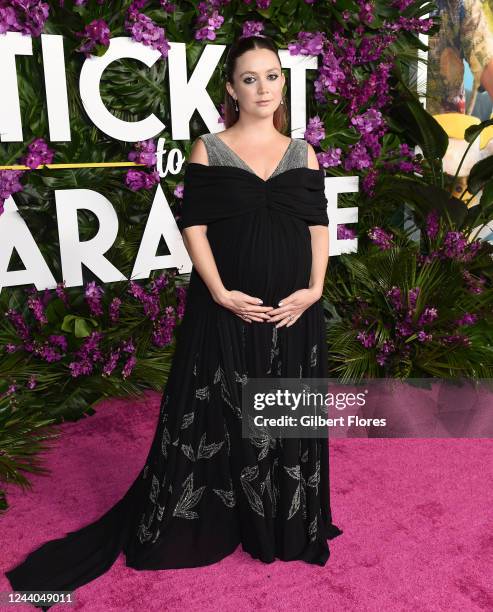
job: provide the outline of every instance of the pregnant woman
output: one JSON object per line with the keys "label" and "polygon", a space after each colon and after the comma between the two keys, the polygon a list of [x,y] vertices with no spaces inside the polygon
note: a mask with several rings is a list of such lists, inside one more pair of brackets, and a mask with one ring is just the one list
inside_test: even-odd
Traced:
{"label": "pregnant woman", "polygon": [[170,373],[164,389],[155,435],[142,471],[122,499],[95,522],[43,545],[6,574],[14,590],[73,590],[105,572],[124,551],[127,565],[138,570],[196,567],[217,562],[242,545],[243,550],[263,562],[300,560],[323,566],[330,555],[327,540],[343,533],[332,521],[329,490],[328,438],[242,437],[242,387],[250,378],[281,377],[327,377],[327,352],[321,295],[328,261],[328,222],[323,171],[310,144],[283,136],[287,114],[282,92],[284,80],[275,43],[267,37],[257,36],[237,40],[228,53],[225,111],[226,131],[206,134],[195,141],[184,177],[183,215],[178,223],[193,264],[184,318],[177,332],[177,344]]}

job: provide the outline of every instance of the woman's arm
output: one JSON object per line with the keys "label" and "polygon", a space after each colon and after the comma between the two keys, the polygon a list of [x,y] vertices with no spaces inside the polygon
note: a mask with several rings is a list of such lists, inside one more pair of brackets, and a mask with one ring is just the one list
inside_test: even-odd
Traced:
{"label": "woman's arm", "polygon": [[[195,268],[208,288],[213,298],[217,303],[221,303],[228,292],[222,282],[207,236],[207,225],[196,225],[184,228],[182,235],[183,241]],[[188,161],[208,165],[208,160],[207,151],[204,143],[201,138],[197,138],[192,147],[190,156]]]}
{"label": "woman's arm", "polygon": [[314,225],[309,227],[311,235],[312,257],[312,263],[309,287],[320,297],[322,296],[325,276],[328,265],[329,251],[328,227],[324,226],[318,226]]}
{"label": "woman's arm", "polygon": [[[309,228],[311,235],[312,261],[311,273],[309,287],[320,297],[322,296],[324,281],[329,259],[329,236],[328,227],[324,225],[311,225]],[[308,142],[308,168],[319,170],[319,163],[314,150],[312,146]]]}

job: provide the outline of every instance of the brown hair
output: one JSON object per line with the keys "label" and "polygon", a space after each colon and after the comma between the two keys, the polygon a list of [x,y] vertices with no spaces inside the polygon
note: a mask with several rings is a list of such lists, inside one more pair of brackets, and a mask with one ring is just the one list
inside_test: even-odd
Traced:
{"label": "brown hair", "polygon": [[[280,64],[281,64],[276,43],[270,37],[262,35],[259,36],[255,35],[247,37],[240,37],[232,43],[228,52],[225,64],[224,71],[225,80],[233,84],[233,75],[236,65],[237,58],[249,50],[262,48],[273,51],[277,56]],[[226,128],[230,127],[238,121],[239,113],[235,108],[235,101],[225,87],[224,112],[224,123]],[[287,118],[286,100],[283,95],[283,102],[275,111],[273,117],[273,123],[275,128],[282,133],[286,133],[288,123]]]}

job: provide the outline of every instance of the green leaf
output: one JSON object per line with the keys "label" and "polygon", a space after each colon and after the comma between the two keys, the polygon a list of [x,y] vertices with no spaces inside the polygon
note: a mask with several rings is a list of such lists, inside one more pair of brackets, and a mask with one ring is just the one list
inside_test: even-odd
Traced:
{"label": "green leaf", "polygon": [[485,183],[491,179],[493,175],[493,156],[488,156],[475,164],[471,169],[467,179],[467,184],[468,190],[471,194],[475,194],[484,187]]}
{"label": "green leaf", "polygon": [[449,140],[447,133],[445,131],[433,116],[425,110],[419,101],[415,99],[409,99],[394,105],[390,110],[389,114],[394,120],[398,124],[402,127],[405,133],[415,144],[420,146],[426,159],[433,161],[443,158],[448,148]]}
{"label": "green leaf", "polygon": [[381,189],[381,193],[388,194],[407,203],[421,221],[424,222],[429,212],[433,210],[437,210],[442,218],[455,226],[460,227],[466,219],[468,212],[467,205],[461,200],[453,196],[447,191],[437,186],[424,183],[412,178],[400,177],[390,177],[383,182]]}
{"label": "green leaf", "polygon": [[465,130],[464,135],[464,140],[470,143],[474,141],[487,126],[493,125],[493,119],[489,119],[484,121],[479,124],[470,126]]}
{"label": "green leaf", "polygon": [[468,227],[474,228],[480,224],[485,224],[493,220],[493,180],[483,186],[481,198],[477,204],[468,209],[467,217],[464,224]]}
{"label": "green leaf", "polygon": [[61,327],[62,331],[70,332],[79,338],[85,337],[89,336],[92,331],[89,322],[93,327],[97,327],[97,322],[93,319],[89,319],[76,315],[66,315],[63,320]]}

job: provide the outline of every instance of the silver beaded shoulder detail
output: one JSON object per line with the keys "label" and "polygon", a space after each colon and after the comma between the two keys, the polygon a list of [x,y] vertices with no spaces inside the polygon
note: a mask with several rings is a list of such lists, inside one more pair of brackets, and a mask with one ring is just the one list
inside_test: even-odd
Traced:
{"label": "silver beaded shoulder detail", "polygon": [[[253,173],[252,169],[238,156],[219,138],[213,133],[208,133],[200,136],[206,147],[208,156],[208,164],[218,166],[229,166],[240,167],[248,171]],[[308,167],[308,149],[307,142],[302,139],[294,139],[290,145],[289,149],[271,176],[274,176],[292,168]]]}

